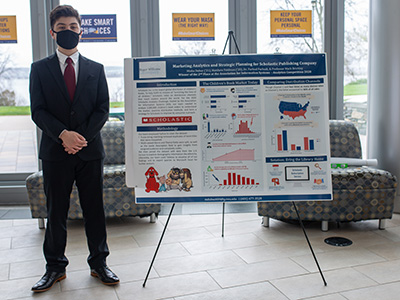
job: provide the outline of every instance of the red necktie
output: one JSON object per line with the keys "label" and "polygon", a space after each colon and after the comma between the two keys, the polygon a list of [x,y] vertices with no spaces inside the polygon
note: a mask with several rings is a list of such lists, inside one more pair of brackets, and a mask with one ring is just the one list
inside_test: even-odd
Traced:
{"label": "red necktie", "polygon": [[67,88],[70,98],[71,102],[73,101],[76,85],[75,72],[72,60],[69,56],[66,60],[67,65],[65,70],[64,73],[64,78]]}

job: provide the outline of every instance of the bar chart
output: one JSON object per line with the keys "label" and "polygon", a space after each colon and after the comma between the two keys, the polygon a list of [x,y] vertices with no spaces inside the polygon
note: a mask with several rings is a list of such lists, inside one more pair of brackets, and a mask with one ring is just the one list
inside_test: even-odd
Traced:
{"label": "bar chart", "polygon": [[222,102],[219,100],[226,100],[227,96],[225,95],[210,95],[210,109],[212,109],[223,108],[226,104],[224,105],[220,105],[223,104],[218,102]]}
{"label": "bar chart", "polygon": [[[258,132],[259,124],[258,116],[257,115],[257,120],[258,122],[256,126],[254,122],[254,117],[253,117],[249,120],[238,120],[239,124],[236,122],[235,126],[234,124],[235,129],[234,136],[235,138],[240,137],[256,137],[260,136],[260,133],[255,131],[257,130]],[[253,129],[253,127],[256,127],[256,130]]]}
{"label": "bar chart", "polygon": [[250,108],[248,107],[252,108],[251,104],[253,104],[250,102],[255,100],[252,100],[256,98],[256,95],[238,95],[238,107],[239,109]]}
{"label": "bar chart", "polygon": [[211,133],[211,132],[215,133],[222,132],[226,132],[227,130],[223,128],[213,128],[212,129],[211,124],[209,120],[207,123],[207,133]]}
{"label": "bar chart", "polygon": [[238,185],[238,186],[242,185],[243,186],[248,185],[246,186],[253,185],[259,185],[259,184],[256,180],[249,177],[243,176],[234,172],[229,172],[227,175],[227,179],[223,179],[223,183],[220,183],[220,185],[229,186],[234,186]]}
{"label": "bar chart", "polygon": [[206,185],[217,187],[237,187],[235,188],[242,187],[248,187],[252,186],[256,187],[260,186],[260,185],[259,181],[252,177],[248,175],[245,175],[234,172],[229,172],[227,173],[218,173],[220,174],[208,173],[209,177],[210,175],[208,182],[206,182]]}
{"label": "bar chart", "polygon": [[215,167],[212,171],[208,170],[204,174],[204,189],[208,191],[211,190],[221,190],[219,191],[228,190],[248,190],[254,191],[258,190],[263,189],[262,179],[261,175],[254,172],[248,170],[228,171],[217,170],[219,167]]}
{"label": "bar chart", "polygon": [[315,151],[315,145],[316,139],[305,136],[298,135],[294,138],[289,139],[287,130],[283,130],[279,133],[276,133],[276,135],[273,140],[277,141],[276,142],[276,151],[280,152],[291,151]]}

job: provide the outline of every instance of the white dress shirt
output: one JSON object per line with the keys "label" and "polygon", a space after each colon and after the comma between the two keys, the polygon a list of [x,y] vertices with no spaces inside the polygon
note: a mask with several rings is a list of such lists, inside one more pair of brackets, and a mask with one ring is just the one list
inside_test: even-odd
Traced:
{"label": "white dress shirt", "polygon": [[58,57],[60,65],[61,70],[63,75],[64,75],[64,72],[67,65],[66,61],[68,57],[69,57],[72,59],[75,72],[75,76],[76,84],[78,79],[79,63],[79,53],[78,51],[71,55],[71,56],[67,56],[59,51],[60,50],[56,49],[56,53]]}

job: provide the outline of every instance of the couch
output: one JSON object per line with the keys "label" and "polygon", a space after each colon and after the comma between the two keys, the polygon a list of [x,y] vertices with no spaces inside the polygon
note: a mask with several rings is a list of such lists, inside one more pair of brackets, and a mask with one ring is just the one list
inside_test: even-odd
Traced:
{"label": "couch", "polygon": [[[350,167],[342,169],[340,168],[331,170],[332,177],[333,201],[312,201],[296,202],[300,216],[303,221],[318,221],[322,222],[322,230],[327,232],[329,222],[344,222],[379,219],[379,229],[385,229],[385,220],[392,218],[397,185],[397,178],[388,171],[366,166],[358,167]],[[354,125],[350,122],[335,120],[329,121],[331,157],[361,158],[362,156],[360,140],[358,132]],[[296,212],[291,202],[258,202],[258,215],[263,217],[263,225],[269,227],[269,218],[285,221],[292,222],[298,219]]]}
{"label": "couch", "polygon": [[[104,207],[106,218],[129,216],[150,217],[150,222],[155,222],[161,207],[161,204],[136,204],[134,199],[135,193],[134,188],[128,188],[125,183],[125,150],[124,127],[124,121],[109,121],[104,126],[101,132],[102,137],[106,154],[104,161],[104,178],[103,187]],[[39,228],[44,228],[44,220],[47,216],[46,199],[43,189],[43,175],[41,170],[27,177],[26,182],[28,197],[32,218],[39,218]],[[79,202],[79,198],[76,186],[74,186],[70,200],[69,219],[82,219],[83,217]]]}

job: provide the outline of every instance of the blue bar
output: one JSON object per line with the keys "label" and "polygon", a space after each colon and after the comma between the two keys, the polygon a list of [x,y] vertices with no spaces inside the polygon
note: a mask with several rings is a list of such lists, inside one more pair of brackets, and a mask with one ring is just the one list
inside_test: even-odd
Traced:
{"label": "blue bar", "polygon": [[317,162],[322,162],[327,161],[327,156],[323,155],[324,156],[302,156],[292,157],[294,156],[288,157],[266,157],[266,163],[284,163],[303,162],[310,162],[308,163]]}
{"label": "blue bar", "polygon": [[[274,54],[266,55],[251,55],[203,56],[155,57],[139,58],[133,59],[133,80],[146,81],[156,79],[165,80],[166,75],[169,80],[188,78],[195,80],[200,79],[213,79],[205,82],[201,81],[199,86],[239,86],[256,84],[254,80],[248,80],[249,77],[256,78],[265,77],[274,78],[278,77],[281,78],[305,76],[313,77],[316,76],[323,76],[327,75],[325,62],[326,58],[326,54],[322,53],[309,53],[305,54],[300,54],[278,55]],[[249,72],[242,70],[236,63],[250,63],[257,64],[259,72]],[[291,67],[286,70],[273,70],[282,62],[290,62],[297,66],[298,70],[294,73]],[[224,71],[217,76],[213,73],[215,68],[214,64],[222,64]],[[203,72],[193,73],[191,66],[200,64]],[[150,62],[149,68],[139,67],[142,62]],[[230,81],[225,78],[232,78]],[[154,67],[155,70],[149,70]],[[219,78],[221,82],[217,80]]]}
{"label": "blue bar", "polygon": [[242,103],[247,103],[247,100],[240,100],[237,102]]}
{"label": "blue bar", "polygon": [[212,95],[209,97],[214,98],[226,98],[226,95]]}
{"label": "blue bar", "polygon": [[283,146],[283,150],[286,151],[288,150],[288,144],[287,135],[287,131],[285,130],[282,131]]}
{"label": "blue bar", "polygon": [[[252,79],[253,80],[236,80],[220,81],[222,80],[214,81],[202,81],[200,82],[200,86],[229,86],[236,85],[234,86],[253,85],[260,85],[260,80],[256,80]],[[206,77],[210,77],[212,76],[208,76]]]}
{"label": "blue bar", "polygon": [[217,101],[216,100],[212,100],[209,102],[213,103],[217,103]]}
{"label": "blue bar", "polygon": [[196,83],[195,81],[191,82],[182,82],[176,81],[178,82],[155,82],[141,83],[137,83],[137,88],[156,88],[175,87],[196,87]]}
{"label": "blue bar", "polygon": [[187,41],[196,41],[211,40],[215,40],[215,38],[213,37],[173,37],[173,40],[176,41],[182,41],[186,40]]}
{"label": "blue bar", "polygon": [[152,132],[171,131],[196,131],[198,130],[197,125],[169,125],[165,126],[137,126],[136,130],[138,131],[136,132]]}
{"label": "blue bar", "polygon": [[217,106],[215,105],[211,105],[211,108],[217,108]]}
{"label": "blue bar", "polygon": [[301,146],[296,146],[296,150],[301,150]]}
{"label": "blue bar", "polygon": [[270,195],[261,195],[249,196],[245,195],[241,196],[192,196],[185,194],[184,195],[175,197],[136,197],[136,203],[162,203],[195,202],[208,202],[212,203],[221,202],[244,202],[267,201],[279,201],[318,200],[332,200],[332,194],[310,194]]}
{"label": "blue bar", "polygon": [[312,37],[312,35],[310,34],[271,34],[270,37],[273,38],[291,38],[308,37]]}
{"label": "blue bar", "polygon": [[267,79],[263,80],[263,84],[266,85],[287,85],[292,84],[290,85],[299,84],[320,84],[324,83],[324,79],[322,78],[309,78],[307,79],[272,79],[274,80]]}
{"label": "blue bar", "polygon": [[255,95],[240,95],[237,97],[242,98],[255,98]]}
{"label": "blue bar", "polygon": [[208,131],[209,133],[210,131],[210,122],[207,123]]}
{"label": "blue bar", "polygon": [[241,108],[245,107],[242,105],[237,106],[240,108]]}
{"label": "blue bar", "polygon": [[310,148],[309,146],[310,150],[314,150],[314,140],[309,140]]}

